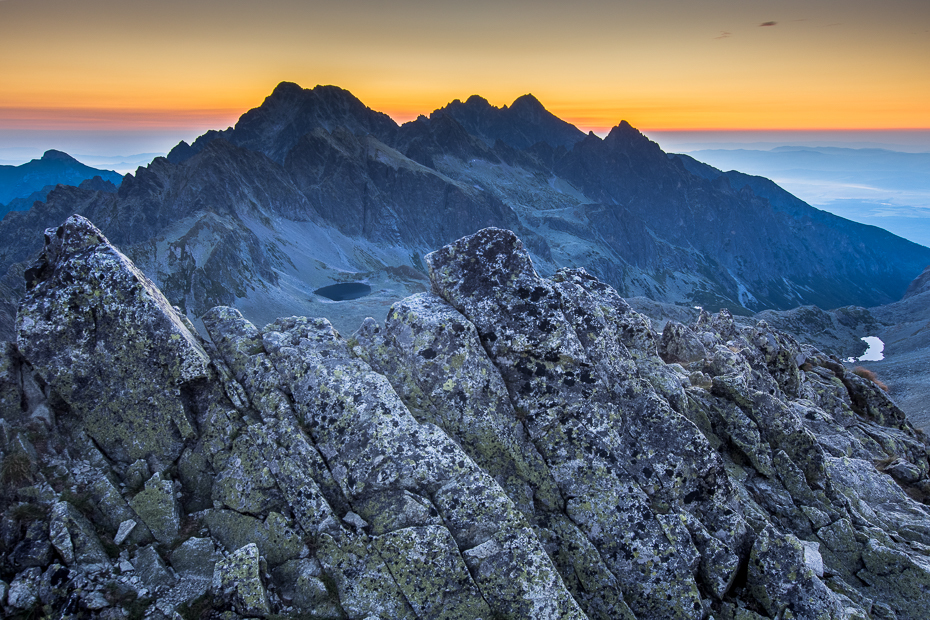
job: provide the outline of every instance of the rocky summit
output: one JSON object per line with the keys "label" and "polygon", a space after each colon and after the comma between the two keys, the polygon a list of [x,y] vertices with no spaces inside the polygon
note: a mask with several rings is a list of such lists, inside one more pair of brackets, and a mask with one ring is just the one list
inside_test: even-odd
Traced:
{"label": "rocky summit", "polygon": [[596,619],[601,620],[924,619],[930,601],[930,488],[927,440],[875,383],[846,370],[839,361],[762,323],[740,327],[724,309],[687,325],[670,320],[659,334],[609,286],[579,268],[540,278],[522,242],[510,231],[489,227],[426,256],[430,290],[395,303],[381,324],[369,318],[347,339],[325,319],[288,317],[258,328],[229,306],[205,313],[203,338],[139,269],[82,216],[71,216],[60,228],[47,230],[41,259],[27,271],[26,295],[16,318],[16,342],[4,345],[0,359],[1,600],[5,617],[106,618]]}

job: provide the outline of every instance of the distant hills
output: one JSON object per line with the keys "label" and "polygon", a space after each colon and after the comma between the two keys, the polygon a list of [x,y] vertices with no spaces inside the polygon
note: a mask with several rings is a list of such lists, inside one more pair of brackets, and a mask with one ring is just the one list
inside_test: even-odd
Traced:
{"label": "distant hills", "polygon": [[53,187],[59,184],[78,186],[84,181],[99,177],[101,181],[113,184],[113,191],[121,182],[123,176],[113,171],[97,169],[83,164],[66,153],[55,150],[47,150],[40,159],[35,159],[18,166],[0,165],[0,218],[9,210],[28,210],[36,200],[43,201]]}
{"label": "distant hills", "polygon": [[[738,313],[814,304],[826,308],[850,305],[873,306],[898,300],[930,261],[930,250],[874,227],[856,224],[810,207],[766,179],[716,170],[685,157],[669,155],[624,121],[603,138],[582,132],[553,115],[529,94],[500,109],[475,95],[400,126],[386,115],[368,108],[348,91],[329,85],[308,89],[282,82],[258,108],[246,112],[234,127],[210,132],[125,177],[117,193],[67,187],[51,190],[46,201],[27,212],[9,214],[0,226],[0,289],[6,287],[6,314],[14,313],[24,269],[38,250],[42,230],[77,212],[89,218],[163,289],[170,300],[195,319],[215,304],[234,305],[257,323],[287,314],[327,316],[343,331],[353,331],[367,314],[381,318],[393,301],[427,286],[421,257],[444,244],[489,225],[513,230],[523,239],[543,275],[564,267],[583,267],[624,294],[715,310],[723,305]],[[330,302],[312,293],[321,286],[355,280],[372,286],[371,296],[349,302]]]}

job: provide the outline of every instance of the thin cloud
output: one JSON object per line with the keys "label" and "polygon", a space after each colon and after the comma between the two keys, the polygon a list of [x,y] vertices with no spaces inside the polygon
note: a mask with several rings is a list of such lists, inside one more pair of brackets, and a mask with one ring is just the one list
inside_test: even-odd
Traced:
{"label": "thin cloud", "polygon": [[761,27],[769,27],[777,25],[778,22],[774,21],[768,21],[763,23],[762,23],[758,26]]}
{"label": "thin cloud", "polygon": [[722,31],[721,32],[720,36],[714,37],[714,39],[721,39],[728,38],[732,35],[731,34],[730,32]]}

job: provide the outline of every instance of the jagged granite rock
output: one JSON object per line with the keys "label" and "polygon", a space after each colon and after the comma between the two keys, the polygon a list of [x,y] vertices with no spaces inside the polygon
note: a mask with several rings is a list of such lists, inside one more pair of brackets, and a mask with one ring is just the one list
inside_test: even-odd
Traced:
{"label": "jagged granite rock", "polygon": [[260,556],[256,545],[252,544],[243,547],[217,563],[214,572],[213,587],[221,596],[229,598],[237,612],[247,617],[265,617],[271,614],[267,593],[261,579]]}
{"label": "jagged granite rock", "polygon": [[179,574],[204,579],[212,579],[215,565],[218,559],[215,546],[211,538],[189,538],[171,553],[171,565]]}
{"label": "jagged granite rock", "polygon": [[382,325],[370,318],[347,340],[324,319],[288,317],[259,329],[231,307],[216,307],[203,317],[209,340],[202,340],[129,262],[88,221],[75,217],[51,234],[18,321],[19,345],[0,349],[0,456],[2,460],[0,579],[9,585],[5,612],[22,613],[39,603],[62,614],[77,603],[88,617],[212,614],[216,617],[656,619],[839,619],[921,618],[930,601],[930,491],[928,443],[884,392],[821,352],[761,323],[740,326],[726,310],[657,332],[612,289],[583,270],[560,270],[551,279],[541,278],[513,232],[489,228],[427,256],[432,290],[394,304]]}
{"label": "jagged granite rock", "polygon": [[283,600],[291,602],[297,607],[307,610],[321,617],[339,617],[343,614],[337,603],[333,598],[322,578],[324,574],[318,561],[308,558],[301,560],[293,560],[285,563],[273,571],[275,582],[280,584],[280,595]]}
{"label": "jagged granite rock", "polygon": [[34,567],[25,570],[17,575],[10,585],[6,598],[6,602],[12,610],[27,610],[32,608],[38,600],[38,590],[41,573],[40,569]]}
{"label": "jagged granite rock", "polygon": [[161,586],[171,585],[176,581],[169,571],[164,561],[157,551],[151,546],[146,546],[139,550],[133,559],[132,565],[144,584],[152,589]]}
{"label": "jagged granite rock", "polygon": [[173,481],[162,478],[160,474],[156,474],[145,483],[145,488],[130,500],[130,505],[149,528],[157,541],[170,546],[178,536],[180,524],[180,516]]}
{"label": "jagged granite rock", "polygon": [[165,466],[179,458],[185,442],[195,434],[181,391],[192,383],[207,377],[208,356],[156,287],[104,238],[92,224],[80,216],[73,216],[57,229],[47,231],[45,249],[38,263],[27,274],[28,291],[17,316],[18,348],[57,393],[83,420],[84,428],[109,458],[125,462],[148,457]]}
{"label": "jagged granite rock", "polygon": [[67,501],[59,501],[52,508],[50,520],[50,532],[52,543],[67,567],[79,562],[84,566],[109,564],[109,559],[92,525],[83,514]]}

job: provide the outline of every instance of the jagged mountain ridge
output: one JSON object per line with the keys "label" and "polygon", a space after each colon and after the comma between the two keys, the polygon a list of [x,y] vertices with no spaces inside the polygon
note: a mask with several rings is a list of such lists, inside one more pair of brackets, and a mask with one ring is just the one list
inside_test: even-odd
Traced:
{"label": "jagged mountain ridge", "polygon": [[584,133],[571,124],[560,119],[545,109],[541,102],[529,93],[517,98],[512,105],[499,108],[493,106],[485,99],[477,95],[470,96],[464,103],[456,100],[430,114],[430,120],[434,120],[443,115],[450,115],[468,132],[483,139],[490,145],[500,140],[513,148],[521,150],[531,147],[539,143],[544,143],[554,148],[562,147],[569,149],[584,137]]}
{"label": "jagged mountain ridge", "polygon": [[[116,196],[62,189],[51,193],[45,204],[0,224],[2,286],[7,286],[5,326],[9,327],[20,290],[19,275],[39,247],[21,241],[76,211],[90,217],[164,288],[170,299],[195,319],[217,302],[236,305],[260,322],[287,313],[329,315],[342,329],[353,329],[366,314],[380,314],[392,301],[424,287],[422,255],[486,225],[514,229],[524,240],[542,274],[552,274],[560,267],[583,265],[623,294],[693,305],[728,306],[739,312],[813,304],[830,307],[852,304],[871,306],[895,300],[930,260],[930,250],[864,226],[834,221],[804,204],[788,213],[777,200],[758,195],[746,184],[737,189],[725,179],[710,180],[694,174],[624,122],[603,138],[579,135],[527,95],[503,110],[475,97],[398,127],[389,117],[369,109],[349,92],[331,86],[306,89],[282,82],[259,108],[246,112],[234,128],[209,132],[127,177]],[[375,283],[376,296],[346,305],[320,305],[312,290],[335,281],[366,280]]]}
{"label": "jagged mountain ridge", "polygon": [[727,312],[700,315],[690,326],[670,321],[660,335],[611,288],[581,270],[562,269],[551,278],[539,277],[524,246],[510,230],[484,229],[426,256],[432,291],[398,301],[381,324],[371,318],[347,341],[325,319],[285,317],[259,329],[230,307],[215,307],[204,316],[209,339],[202,339],[147,278],[86,219],[74,215],[47,235],[17,319],[17,342],[0,348],[0,508],[0,602],[7,617],[27,619],[39,609],[101,619],[126,616],[247,618],[627,620],[873,620],[921,618],[930,600],[930,446],[877,385],[844,369],[838,361],[761,323],[740,328]]}

